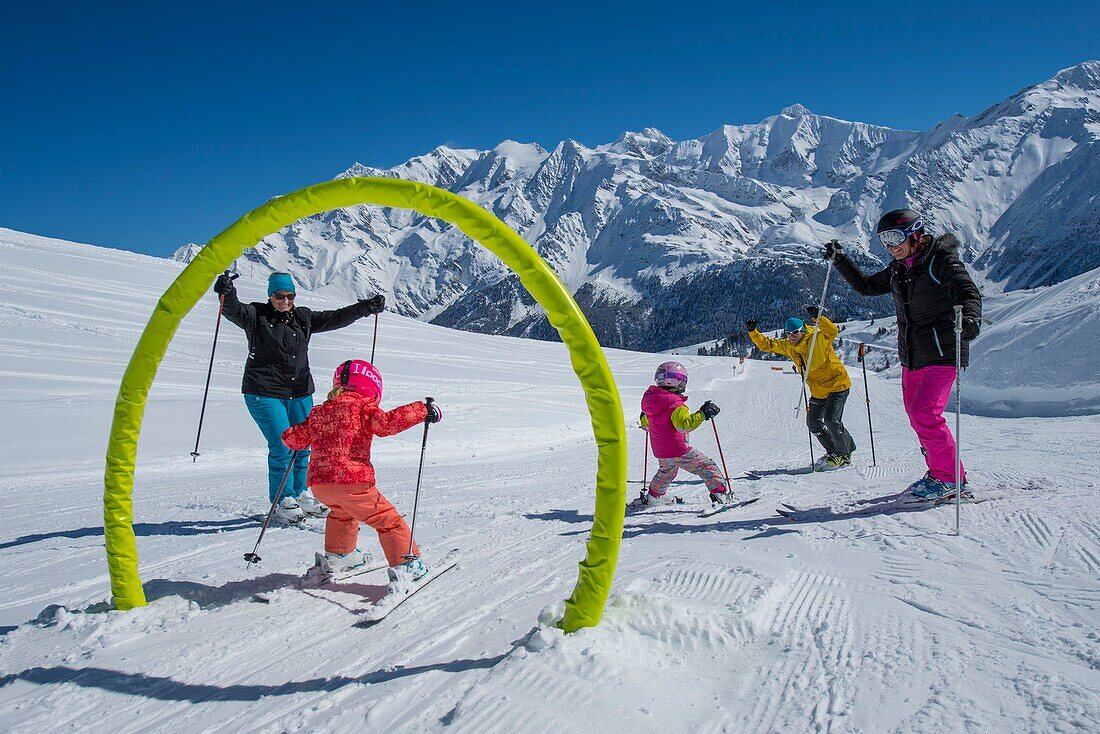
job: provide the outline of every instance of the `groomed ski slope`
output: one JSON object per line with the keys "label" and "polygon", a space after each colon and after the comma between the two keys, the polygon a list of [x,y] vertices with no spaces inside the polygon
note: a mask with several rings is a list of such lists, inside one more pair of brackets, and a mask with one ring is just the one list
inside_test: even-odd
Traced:
{"label": "groomed ski slope", "polygon": [[[323,542],[316,532],[274,529],[263,542],[260,566],[244,570],[259,527],[243,517],[266,511],[265,452],[238,392],[245,348],[240,330],[224,322],[198,460],[190,461],[216,309],[211,295],[184,321],[153,387],[142,434],[135,488],[136,532],[149,607],[124,613],[105,611],[108,592],[101,523],[103,452],[120,375],[155,300],[179,271],[179,263],[0,230],[0,497],[0,559],[5,577],[0,606],[0,729],[10,732],[292,731],[615,732],[1100,732],[1100,417],[999,419],[964,416],[965,457],[976,493],[995,500],[962,508],[963,537],[953,536],[954,507],[852,516],[856,501],[895,493],[924,472],[895,381],[870,376],[878,464],[872,468],[861,375],[856,372],[846,422],[860,446],[853,469],[808,476],[807,432],[794,410],[799,379],[769,363],[689,357],[691,405],[710,398],[723,408],[716,421],[731,474],[761,469],[762,480],[733,482],[738,495],[764,497],[749,507],[700,520],[704,488],[688,475],[677,489],[689,503],[629,516],[611,602],[601,625],[566,637],[547,623],[572,589],[591,522],[595,452],[581,391],[561,345],[457,332],[383,315],[376,361],[385,376],[388,407],[433,395],[445,409],[444,422],[430,429],[417,535],[427,557],[461,547],[464,561],[374,629],[355,629],[356,612],[382,592],[384,572],[322,591],[289,588]],[[374,444],[380,487],[399,508],[410,511],[421,434],[418,429]],[[369,357],[371,325],[366,319],[346,330],[315,336],[310,357],[320,384],[345,357]],[[630,426],[660,355],[610,352]],[[643,433],[630,428],[631,480],[641,479]],[[817,509],[793,523],[772,513],[778,502]],[[710,423],[692,437],[697,448],[716,456]],[[315,308],[343,305],[303,292],[299,302]],[[242,297],[262,296],[244,271]],[[267,605],[249,600],[256,592],[270,592]],[[360,544],[377,547],[366,529]]]}

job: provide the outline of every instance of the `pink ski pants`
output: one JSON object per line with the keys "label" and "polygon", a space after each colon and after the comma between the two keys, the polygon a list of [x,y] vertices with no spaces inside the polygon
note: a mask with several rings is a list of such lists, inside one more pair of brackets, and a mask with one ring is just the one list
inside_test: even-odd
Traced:
{"label": "pink ski pants", "polygon": [[679,470],[683,469],[702,478],[709,491],[713,493],[723,493],[727,491],[725,480],[716,463],[711,459],[694,448],[690,448],[688,452],[678,457],[670,458],[658,458],[659,468],[649,486],[649,493],[655,496],[663,495]]}
{"label": "pink ski pants", "polygon": [[[944,365],[931,365],[913,371],[902,366],[902,387],[904,407],[921,446],[924,450],[927,467],[933,478],[948,483],[955,483],[956,442],[943,415],[949,399],[956,375],[954,366]],[[963,467],[962,478],[966,482],[966,473]]]}

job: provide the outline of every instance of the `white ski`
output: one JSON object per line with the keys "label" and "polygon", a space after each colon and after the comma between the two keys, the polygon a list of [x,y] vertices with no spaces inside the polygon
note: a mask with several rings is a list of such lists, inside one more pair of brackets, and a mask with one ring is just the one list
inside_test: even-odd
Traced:
{"label": "white ski", "polygon": [[412,585],[406,593],[390,593],[371,606],[369,610],[359,617],[356,627],[370,627],[379,623],[402,604],[434,580],[456,566],[461,559],[461,553],[457,548],[449,552],[446,556],[430,566],[427,573]]}
{"label": "white ski", "polygon": [[703,518],[707,518],[728,510],[741,508],[759,501],[761,498],[760,496],[744,500],[726,504],[712,503],[711,507],[704,510],[699,513],[699,517]]}
{"label": "white ski", "polygon": [[[317,563],[311,567],[291,586],[283,588],[306,589],[317,589],[329,584],[342,582],[356,577],[388,568],[388,565],[384,559],[379,562],[374,562],[353,567],[334,573],[330,577],[326,578],[315,571],[320,567]],[[252,595],[251,600],[260,603],[271,603],[271,592],[260,592]]]}

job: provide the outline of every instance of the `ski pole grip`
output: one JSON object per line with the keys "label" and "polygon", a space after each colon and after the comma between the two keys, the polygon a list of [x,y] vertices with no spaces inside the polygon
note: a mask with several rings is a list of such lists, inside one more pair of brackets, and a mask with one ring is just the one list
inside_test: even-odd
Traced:
{"label": "ski pole grip", "polygon": [[963,309],[961,305],[954,305],[955,317],[955,332],[961,333],[962,329],[962,325],[963,317],[962,313]]}
{"label": "ski pole grip", "polygon": [[[430,409],[434,401],[434,397],[425,397],[425,403],[430,413]],[[425,420],[425,424],[426,428],[429,423],[426,416]]]}

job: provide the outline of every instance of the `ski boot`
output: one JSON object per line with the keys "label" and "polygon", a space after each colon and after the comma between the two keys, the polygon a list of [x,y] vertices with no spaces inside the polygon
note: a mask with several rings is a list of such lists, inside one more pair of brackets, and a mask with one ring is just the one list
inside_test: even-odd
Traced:
{"label": "ski boot", "polygon": [[664,493],[659,495],[655,495],[647,491],[642,493],[640,498],[643,505],[648,506],[662,506],[676,504],[676,497],[669,492]]}
{"label": "ski boot", "polygon": [[297,499],[290,497],[283,497],[276,507],[272,517],[272,524],[280,527],[299,526],[304,524],[305,514],[298,503]]}
{"label": "ski boot", "polygon": [[296,498],[298,503],[304,514],[313,517],[325,517],[330,509],[314,498],[310,492],[306,491],[301,494]]}
{"label": "ski boot", "polygon": [[719,491],[711,492],[709,496],[712,506],[717,507],[735,502],[736,500],[732,492],[727,489],[724,489],[720,493]]}
{"label": "ski boot", "polygon": [[[942,500],[949,496],[954,496],[954,487],[932,477],[929,472],[921,479],[909,486],[906,491],[910,493],[915,498],[922,501],[934,502]],[[966,491],[964,483],[964,492]]]}
{"label": "ski boot", "polygon": [[395,594],[408,593],[420,578],[427,574],[427,568],[419,557],[409,559],[400,565],[389,567],[387,571],[388,577],[388,594]]}

